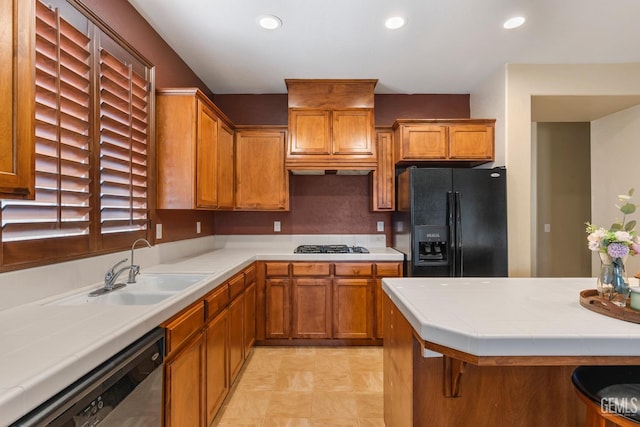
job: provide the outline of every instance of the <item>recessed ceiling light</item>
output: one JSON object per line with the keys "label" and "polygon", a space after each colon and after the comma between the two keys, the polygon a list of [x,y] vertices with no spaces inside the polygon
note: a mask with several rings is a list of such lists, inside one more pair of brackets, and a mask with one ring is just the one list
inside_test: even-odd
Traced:
{"label": "recessed ceiling light", "polygon": [[282,21],[277,16],[271,15],[262,15],[257,18],[258,25],[264,29],[273,30],[278,28],[282,26]]}
{"label": "recessed ceiling light", "polygon": [[519,27],[524,24],[525,20],[525,18],[521,16],[516,16],[518,17],[513,17],[504,22],[503,27],[506,29],[514,29]]}
{"label": "recessed ceiling light", "polygon": [[385,23],[385,27],[389,29],[398,29],[402,27],[406,24],[406,22],[404,18],[399,16],[394,16],[396,17],[391,17],[386,20]]}

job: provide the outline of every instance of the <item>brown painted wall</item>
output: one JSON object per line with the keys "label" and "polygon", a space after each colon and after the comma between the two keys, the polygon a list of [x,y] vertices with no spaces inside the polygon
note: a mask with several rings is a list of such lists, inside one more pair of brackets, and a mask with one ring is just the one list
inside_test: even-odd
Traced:
{"label": "brown painted wall", "polygon": [[215,214],[215,226],[216,234],[273,234],[273,220],[281,221],[281,234],[376,234],[376,221],[384,221],[387,226],[385,230],[389,231],[390,217],[388,213],[371,212],[371,185],[369,176],[342,176],[332,175],[316,176],[290,175],[290,212],[219,212]]}
{"label": "brown painted wall", "polygon": [[[470,100],[468,94],[417,94],[413,95],[401,94],[383,94],[375,96],[375,126],[391,127],[396,119],[423,118],[470,118]],[[227,95],[220,94],[212,96],[214,103],[223,110],[236,125],[287,125],[287,94],[267,94],[261,95],[231,94]]]}
{"label": "brown painted wall", "polygon": [[207,87],[177,54],[160,36],[136,10],[127,0],[79,0],[97,15],[108,25],[126,40],[155,66],[156,88],[169,87],[197,87],[210,96],[211,92]]}

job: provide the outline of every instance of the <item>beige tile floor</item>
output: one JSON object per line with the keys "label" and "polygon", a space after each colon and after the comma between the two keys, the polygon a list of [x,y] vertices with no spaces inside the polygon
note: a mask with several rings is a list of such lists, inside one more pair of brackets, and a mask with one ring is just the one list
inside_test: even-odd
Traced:
{"label": "beige tile floor", "polygon": [[375,427],[384,426],[383,415],[383,394],[382,347],[255,347],[250,357],[213,425],[217,427],[240,426],[283,427],[317,427],[321,426],[342,427]]}

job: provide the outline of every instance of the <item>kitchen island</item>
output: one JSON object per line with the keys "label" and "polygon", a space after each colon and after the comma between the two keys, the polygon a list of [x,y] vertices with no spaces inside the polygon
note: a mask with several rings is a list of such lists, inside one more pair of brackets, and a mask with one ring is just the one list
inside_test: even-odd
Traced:
{"label": "kitchen island", "polygon": [[462,427],[470,425],[491,427],[542,426],[583,426],[585,409],[573,390],[570,374],[577,365],[640,364],[640,325],[611,318],[593,312],[579,305],[580,290],[595,288],[595,279],[585,278],[406,278],[383,280],[386,322],[384,350],[385,423],[394,427],[415,426]]}

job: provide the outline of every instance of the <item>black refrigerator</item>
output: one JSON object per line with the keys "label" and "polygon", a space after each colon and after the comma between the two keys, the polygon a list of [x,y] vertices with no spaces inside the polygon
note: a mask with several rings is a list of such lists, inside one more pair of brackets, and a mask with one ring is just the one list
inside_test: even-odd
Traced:
{"label": "black refrigerator", "polygon": [[506,277],[508,273],[507,248],[506,168],[482,169],[460,168],[429,168],[409,167],[397,175],[397,210],[393,215],[393,248],[405,254],[405,276],[445,277]]}

